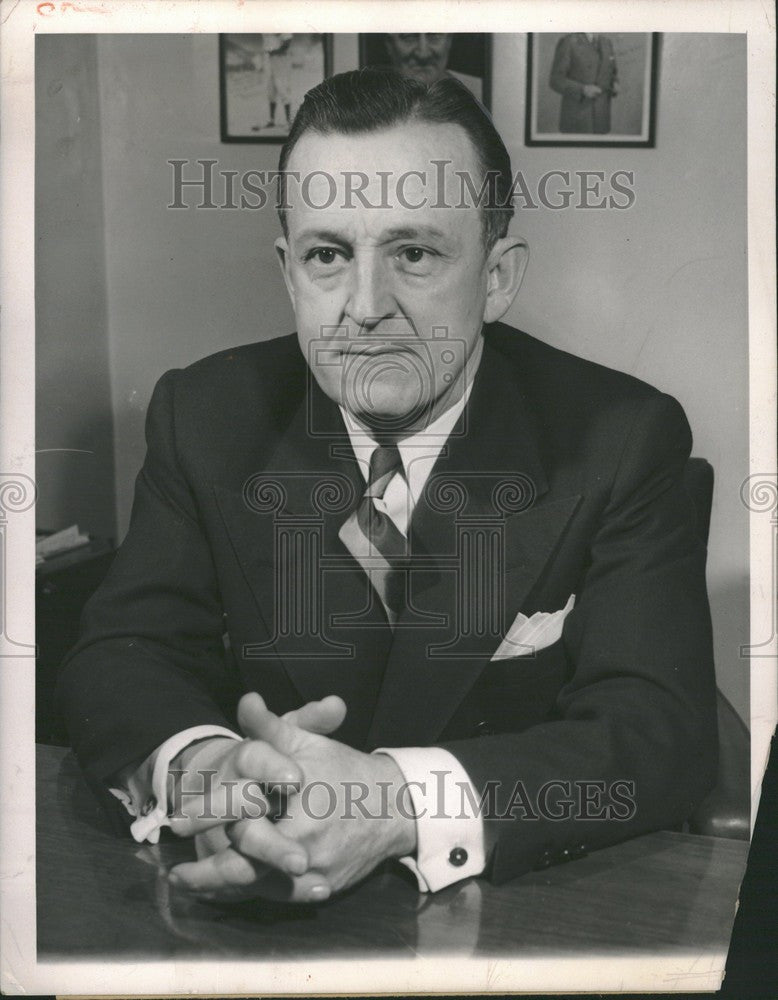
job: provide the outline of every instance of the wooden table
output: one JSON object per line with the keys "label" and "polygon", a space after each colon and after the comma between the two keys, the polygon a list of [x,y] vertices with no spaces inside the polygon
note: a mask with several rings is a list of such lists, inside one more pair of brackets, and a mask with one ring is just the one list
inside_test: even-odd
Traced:
{"label": "wooden table", "polygon": [[460,955],[506,957],[569,956],[595,952],[604,954],[724,951],[728,943],[747,852],[745,842],[663,832],[641,837],[567,864],[529,874],[499,887],[472,878],[433,895],[419,895],[412,877],[397,865],[386,866],[353,891],[315,907],[254,903],[220,906],[198,902],[171,891],[161,873],[190,854],[189,844],[175,840],[151,847],[115,837],[83,782],[72,756],[61,748],[38,747],[37,871],[38,959],[141,958],[148,960],[178,957],[266,959],[433,956],[452,951]]}

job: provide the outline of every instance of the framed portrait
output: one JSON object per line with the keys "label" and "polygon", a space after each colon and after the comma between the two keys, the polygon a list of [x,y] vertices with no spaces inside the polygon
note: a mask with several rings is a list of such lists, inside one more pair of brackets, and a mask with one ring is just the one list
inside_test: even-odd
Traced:
{"label": "framed portrait", "polygon": [[527,87],[525,141],[527,146],[586,146],[653,147],[655,143],[657,71],[659,35],[655,33],[619,33],[597,34],[579,32],[566,34],[552,33],[529,34],[527,45]]}
{"label": "framed portrait", "polygon": [[404,74],[428,83],[445,75],[453,76],[467,85],[487,109],[491,107],[491,35],[487,33],[369,33],[359,35],[359,50],[360,66],[393,66]]}
{"label": "framed portrait", "polygon": [[219,64],[221,140],[227,142],[283,143],[288,134],[290,125],[305,93],[331,73],[332,61],[332,35],[317,33],[235,33],[219,35]]}

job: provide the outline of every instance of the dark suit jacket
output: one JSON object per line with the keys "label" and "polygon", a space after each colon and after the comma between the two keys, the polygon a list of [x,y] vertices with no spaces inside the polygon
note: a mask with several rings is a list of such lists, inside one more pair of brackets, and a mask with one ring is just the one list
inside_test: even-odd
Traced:
{"label": "dark suit jacket", "polygon": [[[563,37],[557,44],[549,82],[551,87],[562,96],[559,131],[569,133],[585,133],[604,134],[610,132],[610,106],[613,86],[617,78],[617,69],[612,43],[608,37],[600,35],[594,44],[590,42],[585,33],[576,33]],[[583,87],[587,84],[600,86],[602,92],[599,96],[592,98],[583,97]]]}
{"label": "dark suit jacket", "polygon": [[[715,690],[703,550],[694,533],[692,509],[680,479],[692,440],[682,409],[673,399],[634,379],[566,354],[500,323],[486,328],[484,355],[469,402],[414,511],[408,609],[392,634],[365,575],[338,540],[338,529],[364,488],[338,409],[313,382],[293,335],[220,353],[160,379],[147,414],[147,459],[138,477],[131,526],[108,577],[86,608],[81,639],[63,666],[59,694],[76,753],[96,787],[182,729],[201,724],[231,725],[240,693],[257,689],[278,714],[333,692],[343,696],[349,712],[339,738],[357,747],[441,745],[457,756],[480,791],[497,781],[496,812],[502,814],[519,795],[536,803],[548,781],[633,782],[636,809],[627,819],[570,819],[494,818],[486,822],[491,876],[497,880],[640,833],[685,820],[713,782],[716,763]],[[533,655],[489,662],[516,614],[561,609],[572,592],[577,598],[560,640]]]}

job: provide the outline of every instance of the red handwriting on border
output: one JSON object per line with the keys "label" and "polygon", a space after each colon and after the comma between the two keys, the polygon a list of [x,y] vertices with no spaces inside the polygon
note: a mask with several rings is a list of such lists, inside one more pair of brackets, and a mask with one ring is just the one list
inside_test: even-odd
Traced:
{"label": "red handwriting on border", "polygon": [[69,2],[69,0],[63,0],[59,3],[55,3],[49,0],[42,2],[36,6],[37,13],[41,16],[49,17],[57,13],[64,13],[68,11],[79,13],[106,14],[111,12],[106,8]]}

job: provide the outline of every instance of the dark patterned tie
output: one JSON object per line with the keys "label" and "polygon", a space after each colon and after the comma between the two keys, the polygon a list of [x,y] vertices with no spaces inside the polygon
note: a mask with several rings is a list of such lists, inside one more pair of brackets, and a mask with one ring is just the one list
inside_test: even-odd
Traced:
{"label": "dark patterned tie", "polygon": [[365,571],[382,602],[391,625],[396,624],[404,599],[404,570],[397,564],[407,556],[407,540],[388,515],[376,508],[373,499],[382,499],[390,482],[397,473],[403,474],[402,460],[397,446],[392,444],[377,447],[371,456],[367,486],[358,506],[342,526],[339,533],[341,540]]}

